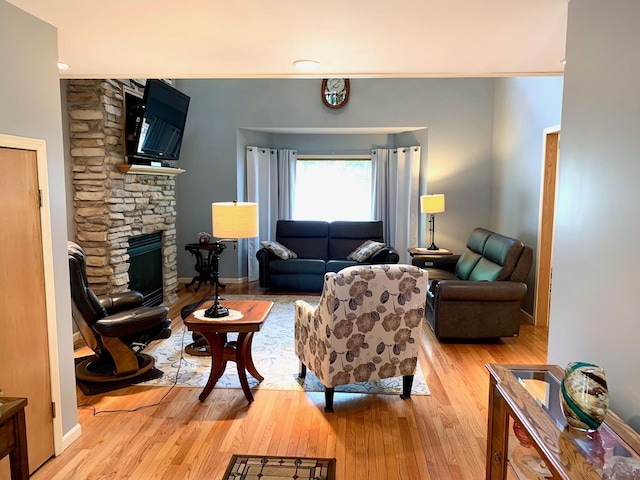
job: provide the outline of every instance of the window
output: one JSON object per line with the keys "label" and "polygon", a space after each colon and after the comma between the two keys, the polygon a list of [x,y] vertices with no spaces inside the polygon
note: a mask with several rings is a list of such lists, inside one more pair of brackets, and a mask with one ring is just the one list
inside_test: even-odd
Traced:
{"label": "window", "polygon": [[319,220],[332,221],[336,220],[365,221],[371,220],[371,159],[362,159],[352,158],[328,160],[324,159],[297,159],[296,166],[296,178],[293,219],[298,220]]}

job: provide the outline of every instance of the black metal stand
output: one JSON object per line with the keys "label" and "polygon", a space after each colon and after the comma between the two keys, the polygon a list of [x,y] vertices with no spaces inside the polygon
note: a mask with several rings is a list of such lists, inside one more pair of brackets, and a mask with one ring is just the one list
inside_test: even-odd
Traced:
{"label": "black metal stand", "polygon": [[430,223],[429,228],[431,240],[431,245],[426,249],[431,250],[439,250],[439,247],[436,246],[434,242],[434,235],[435,219],[434,214],[430,214],[429,225]]}
{"label": "black metal stand", "polygon": [[[189,288],[197,282],[195,290],[197,293],[202,284],[208,283],[212,286],[218,286],[224,290],[225,285],[219,283],[217,275],[218,268],[217,263],[214,267],[215,259],[215,251],[223,251],[216,244],[217,243],[206,244],[192,243],[185,245],[185,249],[196,257],[196,262],[195,269],[197,273],[190,282],[185,285],[185,288]],[[208,252],[206,256],[201,253],[204,251]],[[214,269],[217,274],[214,276]]]}
{"label": "black metal stand", "polygon": [[215,300],[213,305],[205,311],[204,315],[209,318],[219,318],[229,315],[229,309],[219,304],[219,296],[218,292],[219,288],[219,256],[226,247],[226,245],[220,241],[216,241],[214,245],[216,248],[212,250],[211,273],[212,279],[215,286]]}

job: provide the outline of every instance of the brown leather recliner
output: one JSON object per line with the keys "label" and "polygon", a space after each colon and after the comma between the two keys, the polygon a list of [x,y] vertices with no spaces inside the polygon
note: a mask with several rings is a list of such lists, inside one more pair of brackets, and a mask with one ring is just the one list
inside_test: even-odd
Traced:
{"label": "brown leather recliner", "polygon": [[76,365],[76,377],[82,380],[97,382],[110,382],[141,375],[153,368],[155,361],[153,357],[140,352],[153,340],[170,337],[171,332],[167,306],[142,307],[143,296],[140,292],[132,291],[97,297],[89,287],[86,274],[86,258],[83,249],[74,242],[68,242],[68,254],[73,318],[85,342],[95,354]]}
{"label": "brown leather recliner", "polygon": [[469,236],[465,251],[462,255],[432,256],[418,256],[413,258],[413,264],[428,269],[430,286],[427,296],[427,320],[439,340],[461,340],[494,339],[519,335],[521,306],[528,287],[524,282],[532,265],[533,251],[518,240],[481,228],[475,228]]}

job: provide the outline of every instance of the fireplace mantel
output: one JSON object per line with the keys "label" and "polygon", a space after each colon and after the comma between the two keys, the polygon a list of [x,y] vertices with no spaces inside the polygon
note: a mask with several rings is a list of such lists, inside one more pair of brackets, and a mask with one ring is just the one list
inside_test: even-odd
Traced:
{"label": "fireplace mantel", "polygon": [[178,175],[186,171],[183,169],[171,167],[159,167],[146,165],[130,164],[124,163],[117,165],[118,170],[123,173],[129,174],[152,175],[164,175],[173,176]]}

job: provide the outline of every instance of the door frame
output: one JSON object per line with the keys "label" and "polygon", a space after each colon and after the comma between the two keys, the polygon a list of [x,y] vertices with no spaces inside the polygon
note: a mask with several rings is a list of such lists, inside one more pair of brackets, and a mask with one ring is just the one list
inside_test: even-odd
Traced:
{"label": "door frame", "polygon": [[557,188],[557,175],[559,155],[559,139],[561,128],[560,124],[543,130],[542,170],[541,180],[540,213],[536,259],[534,325],[549,328],[549,304],[551,297],[551,277],[553,242],[556,192]]}
{"label": "door frame", "polygon": [[42,193],[42,205],[40,209],[40,216],[44,271],[47,332],[50,369],[51,393],[52,400],[55,404],[55,413],[53,420],[54,453],[59,456],[65,448],[63,432],[61,408],[61,389],[57,335],[58,335],[57,326],[53,253],[47,165],[46,146],[46,140],[0,134],[0,147],[7,148],[35,151],[37,159],[38,186]]}

